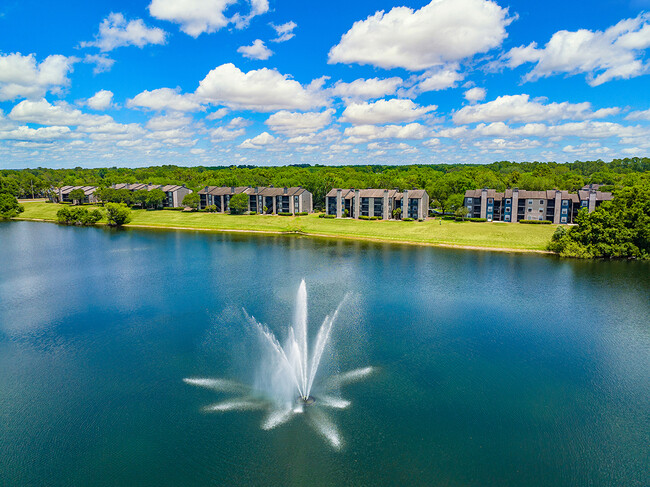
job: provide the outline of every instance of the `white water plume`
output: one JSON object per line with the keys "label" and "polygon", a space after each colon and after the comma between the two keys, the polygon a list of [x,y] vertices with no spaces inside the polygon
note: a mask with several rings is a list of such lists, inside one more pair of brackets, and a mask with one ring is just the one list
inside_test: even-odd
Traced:
{"label": "white water plume", "polygon": [[[340,449],[343,445],[342,437],[336,425],[322,407],[341,411],[352,404],[338,395],[341,387],[365,378],[375,370],[371,367],[360,368],[318,381],[321,362],[330,343],[330,339],[341,309],[347,296],[330,315],[326,316],[318,331],[311,348],[309,347],[307,293],[306,282],[302,280],[298,289],[293,323],[288,329],[284,346],[269,328],[243,310],[247,320],[258,334],[264,346],[264,352],[258,356],[258,371],[255,382],[251,387],[230,380],[207,378],[185,378],[184,383],[220,392],[241,393],[241,397],[209,405],[202,409],[207,412],[219,412],[253,410],[263,410],[268,411],[261,425],[262,429],[270,430],[288,422],[297,415],[304,416],[307,423],[326,439],[333,448]],[[312,390],[316,384],[318,392],[312,396]]]}

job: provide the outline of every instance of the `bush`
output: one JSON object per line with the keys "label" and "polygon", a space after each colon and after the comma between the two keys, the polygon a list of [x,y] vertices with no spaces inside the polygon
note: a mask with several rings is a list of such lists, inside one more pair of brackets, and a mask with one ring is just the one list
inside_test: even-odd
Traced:
{"label": "bush", "polygon": [[247,214],[252,215],[257,215],[257,211],[251,211]]}
{"label": "bush", "polygon": [[405,217],[407,218],[403,218],[402,221],[414,221],[414,219],[409,217]]}
{"label": "bush", "polygon": [[70,225],[93,225],[102,219],[102,214],[99,210],[95,209],[91,211],[85,208],[79,207],[75,207],[71,208],[66,205],[57,211],[57,221],[60,223]]}
{"label": "bush", "polygon": [[24,207],[19,204],[15,196],[11,194],[7,193],[2,193],[0,196],[0,220],[8,219],[12,218],[16,216],[20,213],[24,211]]}
{"label": "bush", "polygon": [[129,223],[131,220],[131,211],[125,204],[121,203],[108,203],[106,204],[108,224],[110,226],[120,226]]}
{"label": "bush", "polygon": [[349,210],[345,209],[342,216],[346,218],[349,217]]}
{"label": "bush", "polygon": [[214,213],[218,210],[217,209],[216,205],[209,205],[204,209],[208,212]]}
{"label": "bush", "polygon": [[289,212],[278,212],[277,215],[282,216],[293,216],[293,214]]}
{"label": "bush", "polygon": [[487,219],[485,218],[468,218],[465,220],[472,222],[487,222]]}
{"label": "bush", "polygon": [[308,212],[298,212],[294,215],[299,216],[304,216],[308,215]]}
{"label": "bush", "polygon": [[331,219],[336,218],[336,215],[322,213],[317,216],[320,218],[324,218]]}
{"label": "bush", "polygon": [[520,220],[519,223],[526,224],[552,224],[553,222],[549,220]]}

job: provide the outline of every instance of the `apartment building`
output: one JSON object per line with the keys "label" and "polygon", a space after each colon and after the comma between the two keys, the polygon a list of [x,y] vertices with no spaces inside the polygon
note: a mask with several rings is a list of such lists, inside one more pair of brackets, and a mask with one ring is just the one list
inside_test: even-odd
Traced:
{"label": "apartment building", "polygon": [[348,217],[357,219],[361,216],[368,217],[379,217],[386,220],[395,218],[393,213],[398,207],[401,211],[399,218],[425,219],[428,214],[429,202],[429,197],[425,190],[405,190],[401,192],[395,189],[391,190],[385,189],[348,189],[334,188],[326,196],[326,212],[330,215],[334,215],[338,218]]}
{"label": "apartment building", "polygon": [[236,194],[246,194],[248,198],[248,211],[260,213],[276,214],[281,213],[313,213],[313,197],[311,193],[302,187],[254,187],[250,186],[228,187],[207,186],[198,192],[200,198],[199,203],[199,208],[204,209],[208,206],[216,206],[218,212],[224,213],[228,211],[230,198]]}
{"label": "apartment building", "polygon": [[167,195],[163,203],[163,207],[181,207],[183,199],[186,195],[193,192],[192,190],[183,185],[157,185],[150,183],[146,184],[138,183],[118,183],[111,186],[114,189],[125,189],[132,192],[143,190],[150,191],[154,189],[162,190]]}
{"label": "apartment building", "polygon": [[612,194],[608,192],[602,192],[592,187],[586,187],[575,193],[557,190],[535,191],[518,190],[518,188],[508,189],[502,192],[486,188],[466,191],[464,201],[468,218],[484,218],[490,221],[516,222],[524,220],[547,220],[557,224],[566,224],[573,223],[581,208],[587,208],[590,213],[604,201],[612,200]]}
{"label": "apartment building", "polygon": [[62,203],[72,203],[73,201],[70,197],[70,193],[75,190],[83,189],[85,197],[78,203],[84,204],[85,203],[97,203],[98,201],[95,193],[98,188],[95,186],[64,186],[54,190],[54,192],[50,198],[52,201]]}

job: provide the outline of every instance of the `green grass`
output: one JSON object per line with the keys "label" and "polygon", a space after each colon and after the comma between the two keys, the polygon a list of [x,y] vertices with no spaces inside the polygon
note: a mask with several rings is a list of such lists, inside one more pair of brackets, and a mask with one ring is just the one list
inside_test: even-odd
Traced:
{"label": "green grass", "polygon": [[[157,211],[133,210],[131,225],[143,225],[155,227],[179,227],[196,229],[303,233],[309,235],[370,239],[412,243],[452,245],[488,248],[502,248],[524,250],[544,250],[557,225],[523,225],[519,224],[460,222],[432,220],[421,222],[383,221],[368,221],[341,219],[321,219],[315,214],[297,217],[265,215],[232,215],[164,210]],[[57,211],[62,205],[39,202],[24,202],[25,211],[19,218],[30,219],[55,220]]]}

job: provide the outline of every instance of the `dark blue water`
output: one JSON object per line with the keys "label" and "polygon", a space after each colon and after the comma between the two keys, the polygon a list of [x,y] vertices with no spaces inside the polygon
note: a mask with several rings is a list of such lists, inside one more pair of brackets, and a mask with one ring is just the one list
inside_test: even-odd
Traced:
{"label": "dark blue water", "polygon": [[[127,231],[62,227],[44,223],[13,222],[0,225],[0,486],[30,486],[382,485],[463,486],[646,486],[650,477],[650,265],[639,262],[582,262],[546,257],[295,238],[254,237],[185,232]],[[376,374],[341,391],[352,407],[330,413],[345,441],[338,452],[298,418],[271,431],[261,431],[262,411],[206,414],[200,408],[228,396],[186,385],[181,379],[191,376],[249,379],[260,354],[248,346],[242,306],[280,334],[291,319],[296,290],[302,277],[307,281],[311,324],[317,324],[350,292],[335,331],[329,369],[343,371],[372,364]]]}

